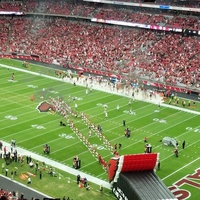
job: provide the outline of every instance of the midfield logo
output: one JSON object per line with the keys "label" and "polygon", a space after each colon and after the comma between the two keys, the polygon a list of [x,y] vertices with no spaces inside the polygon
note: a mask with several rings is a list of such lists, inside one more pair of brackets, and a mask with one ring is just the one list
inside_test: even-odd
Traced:
{"label": "midfield logo", "polygon": [[52,105],[46,101],[41,102],[39,105],[38,105],[36,109],[40,112],[51,112],[55,113],[56,112],[56,108]]}

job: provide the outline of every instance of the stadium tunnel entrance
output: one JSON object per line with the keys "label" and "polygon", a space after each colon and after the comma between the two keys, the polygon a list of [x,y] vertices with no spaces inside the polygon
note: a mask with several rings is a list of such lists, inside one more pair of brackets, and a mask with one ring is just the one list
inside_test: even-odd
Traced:
{"label": "stadium tunnel entrance", "polygon": [[117,199],[124,200],[132,200],[130,199],[139,200],[153,200],[158,199],[167,200],[178,200],[165,185],[159,177],[154,172],[157,165],[159,161],[159,153],[149,153],[147,154],[139,154],[125,155],[118,157],[114,157],[110,159],[108,166],[108,175],[109,181],[112,185],[112,191]]}

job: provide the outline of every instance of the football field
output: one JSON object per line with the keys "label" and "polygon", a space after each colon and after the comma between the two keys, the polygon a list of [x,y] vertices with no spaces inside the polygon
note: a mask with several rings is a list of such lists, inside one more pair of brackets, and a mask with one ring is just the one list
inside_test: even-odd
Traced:
{"label": "football field", "polygon": [[[0,63],[4,64],[4,67],[0,67],[0,78],[1,82],[0,91],[0,140],[10,143],[11,139],[15,139],[18,146],[66,165],[72,168],[74,156],[78,156],[81,161],[81,166],[80,171],[84,172],[103,180],[107,180],[107,173],[99,163],[98,159],[93,155],[88,147],[84,142],[83,136],[87,139],[92,146],[92,151],[99,153],[106,162],[113,156],[113,147],[117,143],[117,150],[120,155],[128,154],[143,153],[145,148],[144,137],[152,146],[153,152],[158,152],[160,156],[161,169],[156,173],[173,192],[175,194],[180,196],[184,193],[188,199],[194,200],[198,199],[200,191],[200,154],[200,106],[198,101],[189,109],[197,112],[196,114],[176,109],[176,107],[182,108],[181,105],[170,108],[164,106],[158,107],[157,103],[153,104],[145,101],[135,100],[130,102],[130,98],[121,95],[117,95],[93,89],[86,91],[85,87],[80,86],[68,83],[58,80],[53,69],[49,69],[31,64],[28,68],[23,68],[20,61],[1,59]],[[68,105],[74,112],[78,113],[78,117],[73,115],[69,116],[81,134],[82,139],[68,126],[60,126],[60,120],[67,124],[66,118],[50,109],[48,112],[38,109],[39,105],[44,102],[50,102],[50,99],[57,99],[58,97]],[[90,138],[88,125],[80,116],[84,112],[93,124],[102,126],[102,132],[104,139],[91,130],[91,136]],[[165,137],[175,138],[179,145],[179,157],[174,156],[174,147],[170,146],[166,146],[160,141]],[[43,145],[48,144],[51,148],[51,153],[48,155],[43,153]],[[126,128],[130,128],[131,132],[130,137],[125,137],[125,128],[122,121],[126,120]],[[108,117],[105,119],[105,104],[107,108]],[[184,140],[186,142],[184,150],[182,144]],[[105,139],[109,141],[109,145],[105,143]],[[119,150],[118,146],[119,144],[123,145]],[[14,79],[10,78],[14,72]],[[49,76],[55,77],[54,79],[47,77]],[[11,68],[15,66],[18,70]],[[25,71],[18,71],[21,69]]]}

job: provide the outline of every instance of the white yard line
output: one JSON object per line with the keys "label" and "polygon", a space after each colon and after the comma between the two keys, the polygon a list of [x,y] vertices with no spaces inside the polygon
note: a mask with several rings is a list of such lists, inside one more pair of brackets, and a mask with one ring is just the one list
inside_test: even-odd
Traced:
{"label": "white yard line", "polygon": [[163,181],[168,178],[180,171],[193,163],[200,159],[200,157],[197,158],[191,162],[187,164],[175,171],[164,178],[162,179]]}

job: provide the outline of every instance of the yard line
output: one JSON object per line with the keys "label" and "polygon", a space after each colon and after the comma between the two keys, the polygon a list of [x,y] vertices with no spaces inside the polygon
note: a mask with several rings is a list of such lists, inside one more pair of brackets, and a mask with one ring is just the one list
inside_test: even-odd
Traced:
{"label": "yard line", "polygon": [[[193,130],[190,130],[186,131],[178,136],[175,137],[178,138],[192,131]],[[156,149],[154,148],[158,148],[163,145],[161,144],[153,148]],[[200,127],[200,126],[196,126],[198,127],[195,127],[195,129]],[[168,157],[166,157],[162,160],[164,160]],[[191,146],[190,144],[189,146]],[[195,143],[196,143],[196,142],[195,141]],[[180,151],[179,150],[179,152],[180,152]]]}
{"label": "yard line", "polygon": [[[157,134],[170,128],[174,126],[176,126],[174,125],[169,127],[168,127],[165,129],[163,129],[160,131],[150,135],[148,138],[149,138]],[[142,141],[138,141],[133,143],[130,145],[128,145],[124,147],[122,148],[125,149],[138,143]],[[176,124],[176,125],[181,123],[184,123],[182,122],[189,120],[187,119],[181,122]],[[108,156],[104,156],[105,159],[107,157],[111,155],[106,155]],[[125,136],[122,136],[118,138],[124,137]],[[194,116],[190,118],[191,120]],[[87,165],[85,165],[87,166],[91,165],[89,164]],[[86,166],[83,167],[81,168],[85,168],[84,167]]]}
{"label": "yard line", "polygon": [[[147,126],[142,126],[142,128],[140,128],[134,129],[134,131],[142,129],[145,127],[149,127],[148,126],[153,124],[157,122],[154,121],[153,122],[146,125]],[[120,122],[119,126],[115,126],[115,127],[107,130],[104,132],[109,132],[109,131],[117,128],[117,127],[121,127],[122,125]],[[176,113],[175,113],[171,115],[164,118],[162,119],[167,119],[169,117],[179,114],[179,112],[178,112]],[[142,118],[150,115],[153,113],[149,113],[151,114],[144,115],[139,118],[137,118],[138,121],[138,119],[142,119]],[[134,120],[130,120],[130,122],[134,122],[136,119],[132,119]],[[167,128],[160,131],[166,130],[169,129]],[[118,117],[114,117],[113,119],[117,118]],[[185,120],[183,120],[186,121],[188,120],[188,118]],[[194,116],[191,117],[191,118],[192,119]],[[183,123],[182,122],[184,121],[181,122],[179,123]]]}
{"label": "yard line", "polygon": [[[12,125],[9,125],[9,127],[16,126],[16,125],[19,125],[23,123],[25,123],[31,120],[27,120],[25,121],[24,119],[23,122],[20,122]],[[35,118],[31,118],[33,121],[34,119],[43,118],[44,116],[41,115],[41,116],[38,117],[35,117]],[[17,116],[23,116],[27,114],[22,114]],[[2,127],[0,130],[2,130],[5,129],[5,127]],[[57,121],[58,124],[58,119],[55,119],[55,121]],[[27,113],[32,113],[33,111],[30,112],[27,112]],[[49,121],[48,123],[51,123],[52,121]],[[28,129],[25,129],[24,131],[28,130]],[[5,136],[5,138],[10,136]],[[32,127],[30,127],[30,130]],[[2,119],[1,121],[3,121]],[[46,124],[46,123],[45,123]],[[30,125],[31,126],[31,125]]]}
{"label": "yard line", "polygon": [[[160,131],[150,135],[149,138],[161,132],[171,128],[171,127],[175,126],[174,124],[173,126],[169,126],[165,129],[163,129]],[[130,145],[125,146],[123,149],[125,149],[140,142],[141,141],[136,141],[138,142],[135,142]],[[71,159],[69,157],[68,159],[64,159],[66,160],[60,161],[63,163]],[[83,168],[88,166],[96,162],[93,162],[89,164],[84,166],[85,167],[81,167]],[[184,123],[183,122],[188,120],[188,118],[186,120],[182,121],[179,123],[178,124]],[[147,126],[151,125],[157,122],[153,122],[153,123],[146,125]],[[190,119],[194,118],[196,116],[193,116],[189,118]],[[84,152],[81,153],[83,154],[88,152],[88,150]],[[60,149],[55,152],[57,152],[63,150],[61,149]],[[110,156],[110,154],[104,157],[105,158],[107,157]],[[178,113],[174,113],[173,115],[175,115],[179,113],[178,111]],[[172,116],[172,115],[169,116],[165,118],[165,119]],[[107,132],[113,129],[108,129],[110,130],[106,131]],[[120,138],[125,136],[119,136],[121,137],[117,137]],[[141,129],[139,128],[135,130]],[[80,130],[85,130],[83,129],[82,129]],[[48,142],[53,142],[51,141],[50,141]],[[53,152],[51,153],[56,153],[54,152]],[[114,129],[117,127],[113,128]],[[132,121],[134,121],[133,119]],[[33,138],[35,138],[34,136]],[[80,143],[79,141],[78,143]]]}
{"label": "yard line", "polygon": [[[167,176],[161,180],[163,180],[163,181],[168,178],[175,174],[176,173],[180,171],[184,168],[190,165],[200,159],[200,157],[197,158],[191,162],[186,165],[185,165],[181,168],[180,168]],[[188,146],[188,147],[193,145],[199,142],[200,142],[200,140],[197,141],[189,145]],[[82,168],[87,167],[90,165],[96,163],[94,162],[91,163],[85,166],[82,166]],[[97,176],[98,177],[99,177],[106,174],[106,172],[103,172],[103,173]],[[172,157],[172,155],[167,157],[166,158],[161,160],[162,161],[167,159],[171,157]],[[109,156],[109,155],[105,157],[103,158],[105,158]],[[179,152],[181,151],[183,150],[179,150]]]}
{"label": "yard line", "polygon": [[185,165],[172,173],[165,177],[166,178],[160,179],[163,181],[168,178],[180,171],[193,163],[199,160],[200,158],[199,156],[198,158],[197,158],[191,162]]}
{"label": "yard line", "polygon": [[[32,137],[22,141],[23,142],[25,142],[27,140],[38,137],[36,136],[37,137]],[[59,151],[63,149],[58,149],[59,150],[52,152],[55,153]],[[79,129],[81,130],[85,130],[88,128],[83,128],[85,129]],[[31,149],[32,150],[36,148],[37,148],[37,146]],[[49,143],[53,142],[54,140],[51,140]],[[66,161],[70,159],[66,159],[65,161]],[[89,151],[85,151],[85,153],[87,152]],[[79,121],[82,122],[82,120]],[[147,106],[149,106],[148,104]],[[139,109],[141,109],[140,107]],[[64,149],[66,148],[62,148]],[[64,162],[63,160],[62,162]],[[113,108],[113,110],[114,110],[114,109]],[[73,132],[72,131],[72,133],[73,133]],[[45,133],[44,132],[44,134],[45,134]],[[40,134],[40,136],[41,136],[41,135]],[[95,136],[94,135],[94,137],[95,137]],[[55,140],[55,141],[56,141],[57,140]]]}
{"label": "yard line", "polygon": [[[30,114],[36,111],[31,110],[33,111],[22,113],[24,114],[20,114],[14,117],[19,117],[24,116],[28,114]],[[23,122],[16,123],[11,125],[10,123],[9,127],[15,126],[19,124],[23,124],[22,123],[30,121],[31,120],[23,120]],[[1,120],[0,121],[1,122],[8,120],[9,119],[5,119],[5,118]],[[12,115],[11,111],[10,110],[8,114],[5,115]],[[5,127],[1,128],[0,130],[5,129]],[[36,118],[30,118],[33,119],[38,119]],[[15,110],[14,108],[13,110]],[[40,118],[39,116],[38,118]]]}
{"label": "yard line", "polygon": [[[195,142],[190,144],[191,145],[187,145],[187,147],[189,147],[199,142],[200,142],[200,139],[196,141]],[[170,156],[166,157],[160,161],[163,161],[167,159],[173,155],[173,154]],[[179,152],[183,151],[183,149],[180,149]],[[200,158],[200,157],[199,156],[199,158]]]}
{"label": "yard line", "polygon": [[[195,117],[196,116],[192,116],[192,117],[186,119],[181,121],[181,122],[175,124],[171,126],[169,126],[166,128],[154,133],[149,135],[148,138],[152,138],[151,137],[160,133],[173,127],[177,125],[178,124],[184,123],[185,122],[189,119],[191,119]],[[154,122],[152,123],[142,127],[143,130],[143,127],[148,127],[148,126],[153,124],[157,122]],[[134,143],[132,144],[136,144],[140,142],[141,141],[138,141]],[[142,128],[138,128],[133,131],[136,131],[140,129]],[[121,136],[116,139],[118,139],[123,137],[125,136]],[[127,147],[123,147],[123,149],[125,148]],[[114,140],[109,140],[112,141]],[[175,112],[174,114],[176,114]],[[111,128],[110,130],[112,130]]]}
{"label": "yard line", "polygon": [[[1,106],[0,107],[2,107],[14,104],[14,103],[19,105],[25,107],[31,108],[31,106],[25,105],[19,102],[23,102],[21,101],[15,102],[8,99],[9,98],[4,98],[0,97],[0,100],[6,100],[6,101],[11,103],[5,104]],[[4,112],[1,112],[1,114],[6,112],[10,112],[10,110],[8,110]],[[22,109],[20,108],[15,108],[18,109]],[[12,99],[12,98],[11,97],[11,99]]]}

